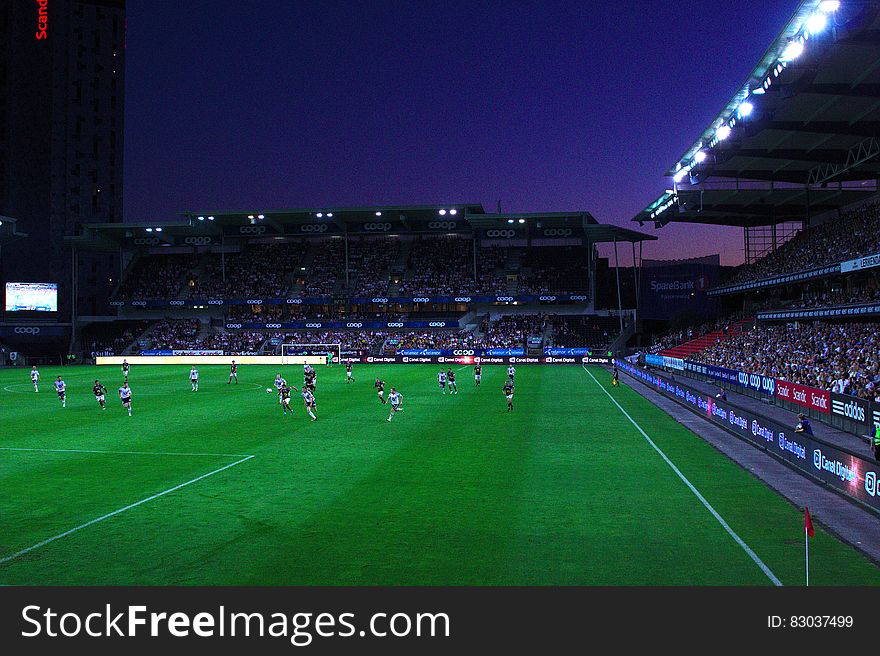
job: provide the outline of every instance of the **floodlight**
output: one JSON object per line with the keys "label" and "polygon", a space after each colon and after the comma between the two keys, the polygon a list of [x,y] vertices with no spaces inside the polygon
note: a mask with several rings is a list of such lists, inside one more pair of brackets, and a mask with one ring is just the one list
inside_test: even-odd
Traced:
{"label": "floodlight", "polygon": [[806,24],[808,32],[812,35],[818,34],[826,28],[828,21],[827,15],[821,12],[814,14],[808,19]]}
{"label": "floodlight", "polygon": [[456,209],[452,209],[448,212],[453,216],[457,214],[457,210]]}
{"label": "floodlight", "polygon": [[377,211],[376,213],[375,211],[375,216],[380,217],[382,216],[382,212],[381,211]]}
{"label": "floodlight", "polygon": [[818,9],[819,11],[825,13],[832,13],[838,10],[840,6],[839,0],[824,0],[819,4]]}
{"label": "floodlight", "polygon": [[780,58],[783,61],[791,61],[799,57],[804,52],[804,43],[800,40],[795,40],[790,42],[783,52]]}
{"label": "floodlight", "polygon": [[730,127],[726,124],[719,127],[716,131],[716,136],[719,141],[726,140],[730,135],[732,131]]}
{"label": "floodlight", "polygon": [[702,163],[707,158],[707,154],[703,151],[699,151],[694,155],[694,160],[698,163]]}
{"label": "floodlight", "polygon": [[738,115],[743,118],[747,117],[751,115],[754,109],[753,104],[748,102],[744,102],[739,105],[738,110]]}
{"label": "floodlight", "polygon": [[441,216],[445,216],[446,215],[446,211],[445,209],[442,209],[438,211]]}

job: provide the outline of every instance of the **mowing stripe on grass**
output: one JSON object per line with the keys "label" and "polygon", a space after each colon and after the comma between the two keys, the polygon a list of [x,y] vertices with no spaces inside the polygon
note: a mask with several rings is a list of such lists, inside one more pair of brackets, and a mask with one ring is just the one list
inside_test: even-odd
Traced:
{"label": "mowing stripe on grass", "polygon": [[723,518],[659,447],[656,444],[642,428],[595,377],[583,364],[584,369],[596,384],[632,424],[661,457],[714,517],[725,530],[759,567],[774,585],[782,586],[781,582],[771,570],[730,526]]}
{"label": "mowing stripe on grass", "polygon": [[7,447],[0,447],[0,451],[27,452],[60,453],[101,454],[118,455],[139,455],[170,456],[219,457],[240,458],[244,457],[248,454],[203,453],[199,452],[158,452],[136,451],[97,450],[79,449],[61,449],[39,448]]}
{"label": "mowing stripe on grass", "polygon": [[252,459],[252,454],[241,459],[178,485],[94,519],[7,556],[0,558],[0,565],[7,563],[53,542],[68,536],[83,529],[156,499],[176,491]]}

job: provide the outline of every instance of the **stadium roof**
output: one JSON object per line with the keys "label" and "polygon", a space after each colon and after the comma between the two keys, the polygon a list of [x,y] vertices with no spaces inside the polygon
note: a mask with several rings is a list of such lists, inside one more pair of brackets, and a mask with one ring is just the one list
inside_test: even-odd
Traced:
{"label": "stadium roof", "polygon": [[[784,207],[792,193],[784,185],[821,187],[880,179],[880,3],[868,0],[803,0],[739,90],[697,139],[665,174],[673,178],[673,193],[667,192],[634,218],[638,221],[653,220],[673,207],[675,192],[683,199],[687,187],[759,181],[775,185],[782,198],[769,204]],[[827,195],[825,210],[852,202],[852,194],[840,192],[833,201]],[[658,222],[689,220],[685,213]],[[732,225],[750,225],[732,213]]]}
{"label": "stadium roof", "polygon": [[[836,187],[807,189],[794,187],[781,189],[688,189],[663,195],[633,219],[641,223],[654,222],[657,228],[672,222],[680,222],[745,227],[765,226],[793,221],[803,221],[813,216],[854,204],[876,195],[874,189],[840,188]],[[658,209],[671,202],[669,210],[658,213]]]}
{"label": "stadium roof", "polygon": [[[402,234],[423,232],[479,234],[487,238],[541,238],[584,237],[595,243],[616,241],[633,242],[656,240],[656,237],[616,226],[599,224],[589,212],[510,213],[487,214],[481,204],[451,203],[442,205],[420,206],[373,206],[367,207],[185,212],[181,220],[164,222],[85,224],[80,235],[67,239],[77,247],[94,250],[118,250],[122,244],[130,246],[191,245],[197,240],[201,246],[212,242],[201,237],[272,238],[295,238],[349,234],[367,235]],[[492,235],[500,230],[510,234]]]}

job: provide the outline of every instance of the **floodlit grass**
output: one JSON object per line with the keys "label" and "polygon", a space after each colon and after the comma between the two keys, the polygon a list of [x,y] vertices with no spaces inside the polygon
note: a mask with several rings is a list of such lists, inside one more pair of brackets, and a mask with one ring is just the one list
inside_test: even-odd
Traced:
{"label": "floodlit grass", "polygon": [[[502,389],[504,367],[484,367],[483,387],[476,389],[469,367],[458,372],[460,394],[452,397],[438,393],[435,366],[355,366],[356,383],[346,385],[344,367],[318,368],[318,421],[313,423],[295,398],[296,416],[282,416],[275,394],[266,394],[276,369],[254,366],[239,368],[240,385],[226,385],[227,367],[202,367],[200,392],[190,392],[187,367],[133,366],[134,417],[128,418],[115,394],[122,378],[118,368],[44,368],[40,393],[33,393],[26,369],[0,371],[0,584],[141,584],[650,585],[770,585],[766,576],[581,367],[518,367],[515,411],[508,416]],[[609,373],[596,367],[592,372],[767,566],[787,585],[803,585],[803,517],[797,509],[627,387],[611,388]],[[812,584],[879,584],[880,570],[854,550],[819,529],[811,544]],[[371,386],[377,374],[403,393],[405,410],[390,423]],[[109,388],[108,410],[101,412],[90,391],[96,376]],[[51,385],[60,372],[68,384],[68,406],[62,410]],[[285,367],[284,374],[295,385],[301,384],[301,367]],[[103,518],[157,494],[162,495]]]}

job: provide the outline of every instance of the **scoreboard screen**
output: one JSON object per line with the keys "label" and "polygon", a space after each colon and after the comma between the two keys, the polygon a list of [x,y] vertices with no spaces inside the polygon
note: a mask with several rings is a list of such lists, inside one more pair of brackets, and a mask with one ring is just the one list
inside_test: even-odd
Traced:
{"label": "scoreboard screen", "polygon": [[7,282],[5,286],[5,312],[29,311],[38,312],[58,312],[58,285],[54,283],[33,283]]}

